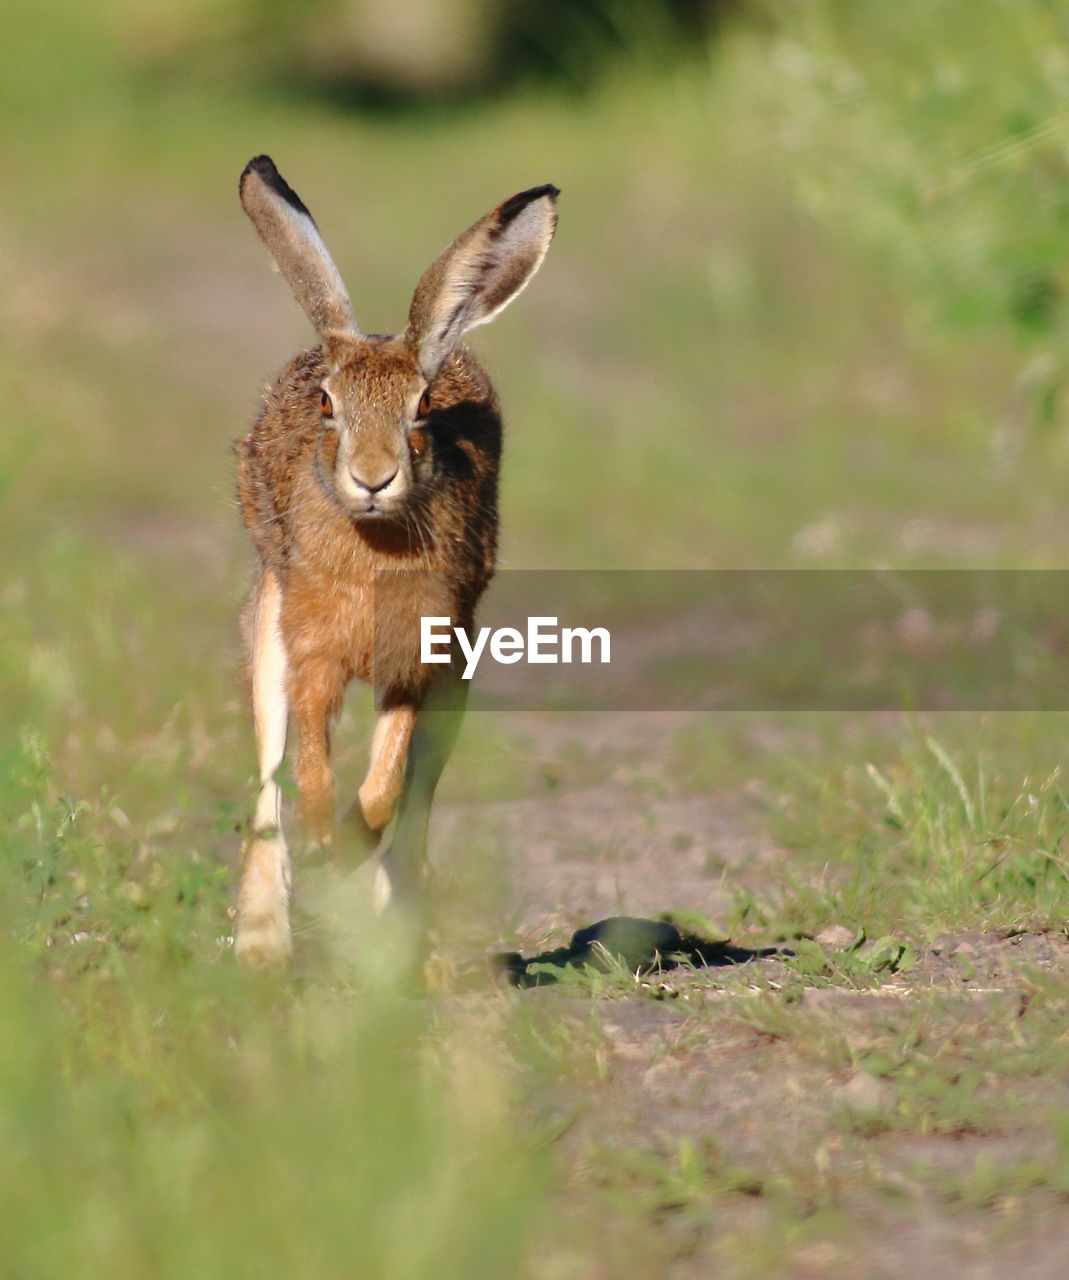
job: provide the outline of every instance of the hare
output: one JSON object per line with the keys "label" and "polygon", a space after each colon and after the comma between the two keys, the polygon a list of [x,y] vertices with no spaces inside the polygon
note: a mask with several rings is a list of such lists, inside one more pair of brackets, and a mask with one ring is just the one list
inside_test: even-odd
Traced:
{"label": "hare", "polygon": [[243,851],[236,934],[238,961],[251,966],[287,963],[292,949],[289,921],[290,859],[281,824],[281,797],[276,775],[284,756],[290,715],[299,734],[295,774],[302,822],[309,841],[330,844],[334,828],[334,782],[329,760],[331,729],[349,681],[357,677],[374,687],[377,711],[368,771],[350,815],[365,840],[382,844],[376,878],[376,902],[420,900],[430,802],[458,729],[465,688],[453,667],[420,663],[420,617],[445,616],[466,629],[495,566],[501,421],[494,388],[479,361],[459,343],[467,331],[494,318],[532,279],[547,251],[555,229],[557,188],[548,184],[514,195],[463,232],[428,268],[414,292],[405,329],[396,336],[365,335],[358,329],[345,286],[310,214],[267,156],[257,156],[240,175],[240,201],[321,341],[292,360],[267,392],[253,429],[237,446],[239,504],[259,556],[259,576],[244,616],[249,651],[260,788],[250,835]]}

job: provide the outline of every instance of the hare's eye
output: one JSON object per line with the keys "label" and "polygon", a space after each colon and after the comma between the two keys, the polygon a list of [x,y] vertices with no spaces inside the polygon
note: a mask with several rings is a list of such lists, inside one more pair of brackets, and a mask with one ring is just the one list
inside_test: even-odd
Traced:
{"label": "hare's eye", "polygon": [[417,407],[417,418],[423,419],[429,415],[431,408],[431,397],[429,387],[422,394]]}
{"label": "hare's eye", "polygon": [[324,389],[320,395],[320,406],[322,415],[327,418],[333,417],[334,410],[332,400],[329,394]]}

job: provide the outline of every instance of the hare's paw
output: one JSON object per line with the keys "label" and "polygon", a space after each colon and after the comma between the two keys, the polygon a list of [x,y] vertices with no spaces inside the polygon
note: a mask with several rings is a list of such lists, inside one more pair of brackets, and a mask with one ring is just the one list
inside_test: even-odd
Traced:
{"label": "hare's paw", "polygon": [[333,842],[335,831],[333,797],[329,794],[325,799],[300,803],[297,813],[299,832],[306,846],[330,846]]}
{"label": "hare's paw", "polygon": [[354,819],[358,813],[369,832],[381,833],[390,821],[394,814],[400,790],[400,783],[392,778],[381,779],[373,776],[360,787],[357,802],[350,811]]}
{"label": "hare's paw", "polygon": [[238,898],[235,952],[240,964],[252,968],[286,965],[292,953],[292,943],[289,922],[289,855],[282,832],[263,832],[252,837],[244,851],[241,883]]}
{"label": "hare's paw", "polygon": [[240,918],[235,941],[235,951],[239,964],[248,969],[285,968],[292,957],[292,943],[288,922],[285,916],[263,914],[246,920]]}

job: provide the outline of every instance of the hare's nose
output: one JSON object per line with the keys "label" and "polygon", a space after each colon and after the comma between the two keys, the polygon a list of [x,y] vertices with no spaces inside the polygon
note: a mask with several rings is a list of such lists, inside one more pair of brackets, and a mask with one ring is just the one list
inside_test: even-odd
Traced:
{"label": "hare's nose", "polygon": [[362,476],[350,467],[350,475],[355,484],[369,494],[373,495],[386,488],[397,475],[399,468],[396,464],[391,472],[384,476]]}

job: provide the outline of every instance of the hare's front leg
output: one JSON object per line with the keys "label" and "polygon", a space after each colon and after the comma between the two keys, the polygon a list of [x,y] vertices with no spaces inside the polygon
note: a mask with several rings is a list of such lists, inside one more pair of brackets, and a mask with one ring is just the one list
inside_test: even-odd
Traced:
{"label": "hare's front leg", "polygon": [[357,804],[353,806],[352,817],[360,816],[371,834],[379,836],[394,814],[402,790],[407,759],[416,717],[416,706],[410,699],[389,692],[381,700],[372,739],[368,772],[359,790]]}
{"label": "hare's front leg", "polygon": [[409,747],[416,716],[416,704],[411,699],[390,690],[379,699],[378,713],[372,738],[368,771],[355,799],[344,817],[348,833],[356,839],[361,856],[366,857],[376,850],[383,832],[393,817],[402,790]]}
{"label": "hare's front leg", "polygon": [[387,847],[382,853],[375,886],[376,905],[382,910],[396,899],[400,905],[422,911],[422,889],[426,876],[426,849],[429,817],[435,789],[456,741],[466,704],[467,684],[451,675],[435,683],[418,707],[413,707],[415,721],[411,734],[395,825]]}
{"label": "hare's front leg", "polygon": [[281,793],[275,777],[284,757],[287,733],[286,656],[280,629],[281,595],[277,578],[269,571],[264,574],[256,601],[252,647],[252,696],[259,765],[260,787],[251,834],[243,852],[235,947],[239,961],[253,967],[287,962],[292,949],[288,915],[290,859],[281,823]]}
{"label": "hare's front leg", "polygon": [[295,776],[300,799],[299,818],[306,838],[313,844],[331,844],[334,833],[334,777],[329,762],[331,725],[340,708],[345,682],[341,664],[329,655],[317,653],[309,656],[291,657],[289,679],[289,697],[299,734]]}

